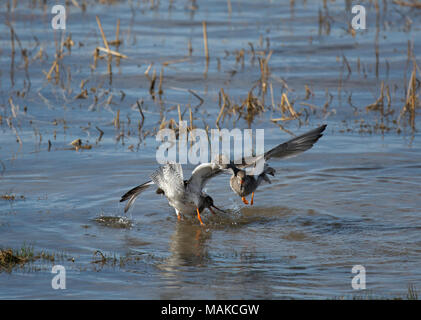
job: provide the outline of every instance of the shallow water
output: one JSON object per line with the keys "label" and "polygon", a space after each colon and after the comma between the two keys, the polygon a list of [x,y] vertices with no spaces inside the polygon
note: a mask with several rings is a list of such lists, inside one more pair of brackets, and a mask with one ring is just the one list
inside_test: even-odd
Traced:
{"label": "shallow water", "polygon": [[[136,1],[102,5],[88,1],[86,12],[70,6],[65,39],[70,33],[75,44],[61,62],[61,85],[44,79],[54,61],[55,45],[48,10],[21,1],[10,13],[4,3],[0,8],[1,17],[11,21],[23,48],[27,48],[31,60],[42,46],[48,56],[29,62],[30,91],[19,47],[16,43],[14,76],[10,75],[11,59],[10,29],[1,24],[0,79],[0,195],[15,194],[15,201],[0,199],[0,247],[18,249],[24,245],[33,246],[35,252],[45,251],[59,254],[55,262],[66,267],[66,290],[52,290],[51,285],[53,263],[40,260],[0,275],[0,298],[50,298],[225,299],[334,298],[359,296],[406,297],[409,284],[421,289],[420,211],[421,203],[421,153],[420,136],[401,120],[401,134],[394,122],[402,108],[412,64],[407,62],[408,41],[412,40],[415,57],[419,51],[420,12],[381,2],[376,30],[376,9],[367,2],[367,30],[353,37],[346,31],[352,15],[346,11],[346,1],[327,2],[331,20],[330,33],[319,29],[318,11],[326,12],[321,3],[297,1],[292,8],[289,1],[232,1],[232,14],[228,14],[227,1],[200,2],[194,11],[188,8],[189,2],[174,2],[172,8],[165,0],[152,10],[149,2]],[[221,87],[236,103],[241,103],[261,77],[257,55],[253,65],[249,42],[266,56],[272,50],[269,65],[275,103],[281,103],[282,81],[287,82],[289,99],[299,111],[308,103],[317,107],[301,125],[295,120],[283,123],[284,128],[298,134],[324,123],[328,124],[325,134],[314,148],[295,158],[270,162],[278,172],[270,184],[258,189],[253,206],[245,206],[230,190],[227,176],[219,176],[208,184],[206,190],[227,213],[202,214],[206,227],[201,227],[193,216],[179,222],[165,199],[148,190],[125,216],[119,198],[129,189],[149,179],[149,175],[157,166],[155,155],[158,144],[152,135],[140,140],[137,128],[140,118],[135,102],[142,98],[145,118],[142,134],[156,129],[162,117],[178,119],[177,103],[189,120],[188,104],[192,106],[195,126],[214,128],[219,109],[218,94]],[[120,36],[124,42],[118,50],[129,57],[112,66],[113,74],[110,83],[105,60],[100,60],[96,69],[91,69],[94,47],[103,45],[94,15],[99,15],[108,39],[114,39],[116,20],[121,19]],[[267,111],[254,119],[251,129],[265,128],[265,150],[292,137],[269,120],[283,116],[278,109],[271,109],[271,96],[269,92],[265,97]],[[392,117],[384,118],[377,112],[366,112],[365,107],[379,98],[381,81],[390,86]],[[150,82],[144,74],[151,62],[159,75],[163,62],[184,60],[164,66],[163,96],[153,99],[149,92]],[[367,291],[352,290],[352,269],[356,264],[366,267]],[[207,20],[210,60],[207,70],[203,51],[202,20]],[[69,143],[79,138],[93,147],[89,150],[71,150]],[[247,128],[247,122],[227,117],[221,126]],[[76,99],[82,80],[87,80],[88,99]],[[235,58],[235,51],[245,48],[244,68]],[[383,132],[374,127],[383,120],[391,129]],[[375,40],[378,29],[378,76],[376,72]],[[323,112],[327,91],[333,96],[329,107]],[[121,128],[114,127],[116,111],[120,110]],[[199,108],[198,99],[189,93],[190,88],[205,100]],[[305,85],[315,94],[306,100]],[[188,164],[184,169],[187,178],[194,166]],[[189,39],[193,49],[192,57],[187,56]],[[352,72],[348,74],[343,55],[350,64]],[[105,133],[100,142],[98,127]],[[16,132],[23,144],[16,143]],[[116,138],[122,130],[125,138]]]}

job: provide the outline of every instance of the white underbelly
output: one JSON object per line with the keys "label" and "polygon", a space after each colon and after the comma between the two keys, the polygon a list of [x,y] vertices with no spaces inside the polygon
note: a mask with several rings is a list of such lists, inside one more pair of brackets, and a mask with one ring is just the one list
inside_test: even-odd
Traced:
{"label": "white underbelly", "polygon": [[176,211],[177,211],[182,214],[196,214],[196,207],[192,201],[192,203],[179,201],[173,201],[169,203],[172,207],[176,209]]}

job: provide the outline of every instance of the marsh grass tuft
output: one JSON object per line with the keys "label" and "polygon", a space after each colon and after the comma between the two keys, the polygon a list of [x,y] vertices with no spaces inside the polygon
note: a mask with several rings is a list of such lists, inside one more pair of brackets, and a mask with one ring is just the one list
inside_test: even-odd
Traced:
{"label": "marsh grass tuft", "polygon": [[14,194],[3,194],[5,195],[0,195],[0,199],[5,200],[12,201],[19,200],[23,200],[26,198],[22,195],[18,196]]}
{"label": "marsh grass tuft", "polygon": [[21,265],[33,259],[33,252],[23,248],[19,251],[14,251],[11,249],[1,249],[0,252],[0,272],[3,271],[11,271],[12,268],[18,265]]}
{"label": "marsh grass tuft", "polygon": [[418,292],[414,284],[409,284],[408,287],[407,299],[410,300],[418,300]]}
{"label": "marsh grass tuft", "polygon": [[62,254],[56,253],[49,253],[45,251],[35,252],[33,246],[23,245],[21,248],[16,250],[11,248],[3,249],[0,248],[0,272],[11,272],[14,268],[21,267],[29,263],[34,262],[38,260],[42,260],[52,262],[56,261],[58,259],[64,259],[66,255],[63,252]]}
{"label": "marsh grass tuft", "polygon": [[82,149],[83,150],[88,150],[92,149],[92,145],[88,144],[83,144],[81,138],[73,140],[70,144],[70,145],[74,146],[69,150],[74,150],[78,151]]}

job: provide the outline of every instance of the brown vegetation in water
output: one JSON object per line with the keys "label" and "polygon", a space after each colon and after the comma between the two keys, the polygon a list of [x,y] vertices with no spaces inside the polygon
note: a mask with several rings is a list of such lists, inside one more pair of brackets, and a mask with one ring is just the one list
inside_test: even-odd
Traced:
{"label": "brown vegetation in water", "polygon": [[[217,127],[245,125],[250,127],[258,121],[266,121],[293,135],[290,129],[292,123],[297,126],[308,125],[314,119],[326,121],[330,116],[341,116],[341,110],[332,106],[339,102],[346,89],[347,82],[359,75],[366,79],[369,73],[368,67],[358,57],[357,64],[342,52],[335,57],[340,66],[340,73],[337,82],[338,94],[334,96],[332,88],[326,88],[326,102],[319,104],[313,100],[320,99],[320,91],[315,91],[312,82],[304,82],[298,87],[278,75],[278,66],[271,63],[279,54],[279,48],[271,48],[270,36],[260,35],[258,42],[248,41],[248,47],[225,50],[226,57],[211,53],[213,25],[211,21],[201,20],[199,26],[201,32],[197,34],[203,43],[200,60],[206,67],[203,81],[207,81],[209,68],[216,64],[217,73],[229,73],[227,84],[219,86],[219,108],[216,114],[211,115],[204,109],[214,103],[210,94],[187,86],[181,89],[198,100],[198,105],[165,100],[171,85],[173,66],[188,66],[195,62],[191,38],[186,43],[187,51],[185,56],[169,59],[150,59],[145,62],[146,70],[144,74],[152,105],[142,99],[142,106],[132,104],[131,110],[139,109],[139,115],[134,122],[132,116],[124,114],[126,93],[121,89],[119,94],[112,90],[102,88],[102,82],[89,86],[93,81],[93,76],[80,80],[80,86],[73,92],[73,81],[70,71],[71,67],[65,66],[65,59],[83,45],[72,34],[62,33],[62,37],[55,37],[55,53],[44,72],[48,85],[58,86],[64,90],[64,100],[72,93],[70,100],[80,100],[80,108],[84,106],[85,101],[90,103],[89,111],[105,108],[113,113],[112,126],[115,131],[115,141],[123,145],[133,137],[138,138],[138,147],[145,137],[156,134],[159,129],[170,128],[179,131],[178,122],[184,117],[189,118],[188,130],[203,126],[207,131],[213,124]],[[340,132],[376,133],[395,132],[399,134],[408,127],[413,134],[416,129],[416,115],[420,105],[419,92],[419,71],[413,50],[408,44],[408,61],[414,62],[409,81],[405,78],[406,91],[403,104],[399,103],[400,93],[388,80],[379,78],[380,59],[377,34],[374,48],[375,62],[374,71],[380,91],[375,101],[366,106],[356,105],[352,98],[352,92],[348,92],[347,101],[354,111],[355,118],[342,120]],[[93,64],[88,67],[93,74],[98,67],[98,62],[105,59],[108,83],[112,85],[114,68],[119,67],[123,60],[134,65],[138,63],[119,50],[127,44],[131,31],[120,28],[120,19],[110,25],[105,24],[95,15],[96,27],[99,32],[96,37],[102,44],[87,48],[93,51]],[[16,94],[22,99],[29,92],[31,63],[48,59],[46,50],[41,46],[31,54],[24,48],[12,23],[6,21],[10,34],[11,60],[10,79],[14,84],[17,70],[16,57],[20,53],[28,87]],[[23,141],[18,130],[19,107],[12,93],[8,100],[11,116],[0,115],[0,125],[7,124],[15,134],[17,143],[22,147]],[[103,141],[108,132],[103,125],[89,125],[85,131],[94,130],[96,138],[95,145],[75,137],[70,138],[72,150],[89,150]],[[250,86],[244,87],[243,92],[234,96],[229,85],[230,78],[250,71],[255,78]],[[319,12],[319,34],[328,36],[335,22],[329,10],[329,3],[325,2]],[[145,113],[156,107],[160,115],[158,123],[145,118]],[[44,150],[52,151],[64,149],[55,147],[56,129],[53,138],[43,140],[49,144]],[[394,1],[396,5],[418,9],[418,1]],[[48,108],[53,108],[54,102],[38,91],[38,96]],[[72,5],[85,12],[88,5],[86,1],[80,2],[73,0]],[[232,56],[236,69],[227,71],[224,64]],[[198,11],[198,6],[194,2],[187,8],[193,12]],[[149,9],[154,10],[162,4],[151,1]],[[99,1],[105,5],[116,5],[120,1]],[[230,18],[233,13],[231,2],[227,2],[227,8]],[[377,1],[375,6],[377,18],[382,12]],[[113,40],[107,39],[106,34],[111,31],[116,34]],[[42,134],[34,127],[35,134],[41,144]],[[62,119],[63,132],[68,128],[67,120]],[[354,40],[357,32],[351,32],[348,27],[347,31]],[[128,148],[133,151],[135,146],[130,140]],[[171,113],[178,109],[178,119]],[[119,105],[117,110],[112,110],[112,105]],[[376,24],[376,29],[380,29],[380,24]],[[386,68],[390,67],[386,58]],[[295,4],[291,2],[292,11]]]}

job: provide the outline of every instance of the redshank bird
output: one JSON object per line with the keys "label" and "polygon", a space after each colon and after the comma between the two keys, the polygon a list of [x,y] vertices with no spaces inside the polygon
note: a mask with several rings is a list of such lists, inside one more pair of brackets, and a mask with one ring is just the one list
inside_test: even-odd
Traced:
{"label": "redshank bird", "polygon": [[[261,155],[253,158],[252,161],[243,158],[240,164],[228,163],[225,167],[231,170],[232,174],[230,181],[231,189],[242,198],[243,203],[249,204],[245,197],[251,194],[251,198],[250,205],[253,205],[254,193],[260,184],[264,181],[271,183],[268,174],[274,176],[276,170],[267,165],[266,161],[272,158],[287,158],[295,156],[311,148],[320,138],[327,125],[323,125],[319,127],[292,139],[275,147]],[[263,169],[259,175],[249,175],[245,169],[256,165],[263,160],[265,161]]]}
{"label": "redshank bird", "polygon": [[200,215],[206,207],[214,214],[212,207],[224,213],[224,211],[215,206],[211,197],[202,191],[207,182],[213,178],[226,170],[216,163],[204,163],[197,166],[193,171],[189,180],[184,180],[181,164],[175,163],[169,163],[160,167],[150,175],[151,181],[148,181],[130,190],[121,197],[120,202],[128,200],[124,211],[127,212],[141,193],[152,185],[158,186],[156,193],[165,195],[169,203],[175,210],[178,219],[180,219],[182,214],[196,214],[201,225],[204,225]]}

